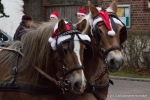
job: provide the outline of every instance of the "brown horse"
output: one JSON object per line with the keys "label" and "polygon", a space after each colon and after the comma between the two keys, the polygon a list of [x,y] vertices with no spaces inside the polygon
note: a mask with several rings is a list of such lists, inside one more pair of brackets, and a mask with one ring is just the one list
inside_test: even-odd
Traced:
{"label": "brown horse", "polygon": [[[56,100],[63,100],[62,95],[58,95],[63,93],[63,97],[68,94],[65,94],[65,90],[69,89],[78,94],[83,93],[86,84],[86,80],[84,75],[82,63],[83,59],[83,54],[85,46],[80,40],[83,41],[82,36],[84,37],[86,36],[90,39],[87,35],[79,34],[80,32],[76,30],[70,30],[66,33],[66,25],[64,21],[60,20],[58,24],[58,32],[55,38],[59,41],[59,39],[66,35],[72,37],[58,44],[56,40],[56,50],[53,50],[48,41],[48,39],[52,34],[56,23],[51,22],[45,23],[34,29],[29,30],[22,38],[21,41],[16,41],[6,48],[0,51],[0,100]],[[77,35],[81,39],[77,39]]]}
{"label": "brown horse", "polygon": [[[116,72],[120,70],[122,65],[123,65],[123,57],[121,53],[121,44],[125,41],[127,37],[126,28],[124,24],[122,22],[116,15],[117,9],[117,5],[115,1],[113,1],[110,6],[106,9],[96,8],[92,3],[88,2],[89,10],[90,8],[90,13],[79,22],[76,25],[77,30],[79,30],[84,34],[86,34],[90,36],[91,40],[91,44],[93,48],[94,54],[94,55],[93,59],[85,59],[83,63],[85,67],[84,72],[85,72],[85,76],[87,80],[88,83],[86,91],[82,94],[81,95],[71,94],[74,99],[77,100],[104,100],[107,98],[109,83],[109,82],[113,83],[109,79],[107,71]],[[107,18],[111,21],[109,23],[114,31],[113,35],[112,33],[110,34],[108,29],[107,26],[102,18],[103,17]],[[90,50],[87,54],[87,58],[89,55],[90,57],[92,52]],[[104,16],[102,16],[102,13],[106,13],[107,14]],[[89,50],[91,49],[86,48]],[[107,15],[108,13],[108,16],[105,16]]]}

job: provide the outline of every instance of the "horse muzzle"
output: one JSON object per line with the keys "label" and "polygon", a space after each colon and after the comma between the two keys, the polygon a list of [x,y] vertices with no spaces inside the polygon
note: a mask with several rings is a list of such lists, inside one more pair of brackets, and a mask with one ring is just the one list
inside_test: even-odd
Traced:
{"label": "horse muzzle", "polygon": [[124,60],[121,54],[121,52],[117,54],[113,51],[112,51],[108,54],[107,58],[108,68],[110,72],[116,72],[120,71],[124,63]]}
{"label": "horse muzzle", "polygon": [[75,71],[71,74],[70,75],[69,79],[71,83],[71,87],[70,85],[72,91],[77,94],[79,94],[83,93],[86,87],[86,81],[83,70],[79,70],[77,71],[79,72]]}

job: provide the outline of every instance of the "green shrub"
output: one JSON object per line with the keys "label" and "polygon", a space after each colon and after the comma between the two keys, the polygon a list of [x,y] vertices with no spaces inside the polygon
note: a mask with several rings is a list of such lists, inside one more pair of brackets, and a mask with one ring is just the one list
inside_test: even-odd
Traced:
{"label": "green shrub", "polygon": [[126,41],[123,45],[123,47],[124,47],[122,52],[125,60],[125,65],[128,66],[137,68],[142,67],[146,67],[146,64],[144,63],[143,54],[145,52],[150,51],[150,30],[144,31],[146,30],[128,30],[128,37]]}

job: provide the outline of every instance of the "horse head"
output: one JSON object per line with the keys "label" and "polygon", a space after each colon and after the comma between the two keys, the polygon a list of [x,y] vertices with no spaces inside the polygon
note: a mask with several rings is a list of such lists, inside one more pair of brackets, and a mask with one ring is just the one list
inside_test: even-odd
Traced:
{"label": "horse head", "polygon": [[54,30],[54,32],[50,38],[49,39],[50,44],[51,42],[51,46],[54,51],[56,51],[55,54],[55,59],[59,61],[60,63],[57,62],[55,65],[56,66],[58,71],[57,73],[57,77],[60,79],[64,79],[67,84],[70,83],[71,88],[73,92],[78,93],[83,93],[84,90],[86,85],[86,80],[84,75],[83,68],[84,68],[82,64],[83,58],[83,54],[85,46],[83,41],[86,40],[90,41],[90,38],[86,35],[81,34],[79,31],[75,30],[72,29],[70,24],[67,24],[69,23],[63,20],[61,20],[55,25]]}
{"label": "horse head", "polygon": [[118,18],[116,14],[117,10],[117,5],[115,1],[113,1],[107,9],[97,7],[97,8],[90,2],[88,2],[90,13],[86,16],[79,22],[76,25],[77,30],[83,31],[81,32],[85,34],[87,33],[91,33],[89,35],[93,41],[96,46],[98,47],[100,56],[106,63],[110,72],[116,72],[120,70],[124,62],[123,55],[122,57],[121,50],[122,44],[127,38],[127,32],[126,27],[122,21]]}

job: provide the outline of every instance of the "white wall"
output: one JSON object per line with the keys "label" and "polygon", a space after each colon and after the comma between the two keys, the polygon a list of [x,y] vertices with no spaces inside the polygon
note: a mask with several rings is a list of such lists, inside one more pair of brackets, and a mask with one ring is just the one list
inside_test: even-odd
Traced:
{"label": "white wall", "polygon": [[4,18],[6,17],[0,18],[0,29],[7,33],[8,34],[13,37],[15,32],[21,21],[22,15],[24,15],[23,11],[23,7],[24,3],[23,0],[3,0],[1,1],[4,6],[4,11],[6,14],[7,15],[11,16],[7,18]]}

